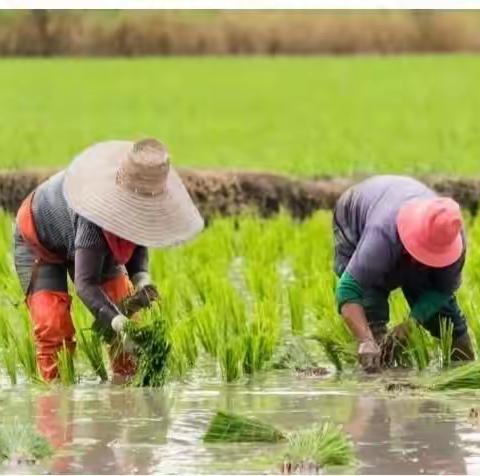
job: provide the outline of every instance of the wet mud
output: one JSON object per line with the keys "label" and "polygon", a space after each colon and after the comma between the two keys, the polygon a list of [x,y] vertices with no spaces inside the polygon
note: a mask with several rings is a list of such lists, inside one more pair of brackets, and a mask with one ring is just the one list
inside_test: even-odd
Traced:
{"label": "wet mud", "polygon": [[[337,199],[344,190],[364,177],[348,178],[323,177],[308,179],[297,179],[278,174],[234,171],[181,169],[180,174],[192,197],[199,207],[204,217],[208,219],[216,215],[236,215],[247,210],[253,210],[264,216],[269,216],[284,209],[299,218],[305,218],[318,209],[332,209]],[[0,207],[15,213],[21,202],[36,186],[55,172],[54,170],[44,171],[0,171]],[[459,179],[440,177],[421,177],[419,178],[431,186],[441,194],[451,196],[473,214],[477,213],[480,202],[480,179],[473,178]]]}

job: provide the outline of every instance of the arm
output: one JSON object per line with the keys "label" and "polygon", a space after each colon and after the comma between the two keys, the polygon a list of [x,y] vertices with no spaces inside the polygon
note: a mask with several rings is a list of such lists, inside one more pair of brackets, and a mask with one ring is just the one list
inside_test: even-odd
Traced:
{"label": "arm", "polygon": [[75,272],[74,281],[77,292],[80,298],[95,318],[95,327],[108,337],[111,337],[112,326],[112,322],[115,317],[121,314],[117,306],[113,303],[102,289],[100,281],[101,274],[107,250],[78,248],[75,252]]}
{"label": "arm", "polygon": [[135,288],[139,288],[152,283],[149,273],[149,262],[148,249],[142,246],[137,246],[134,251],[133,255],[129,261],[126,265],[127,272]]}
{"label": "arm", "polygon": [[126,265],[127,271],[135,289],[135,294],[125,301],[122,309],[125,314],[129,316],[134,314],[141,309],[150,307],[153,302],[158,300],[160,296],[158,291],[152,280],[148,271],[148,252],[147,248],[141,246],[137,246],[130,260]]}
{"label": "arm", "polygon": [[336,298],[339,310],[351,332],[359,342],[369,340],[373,340],[373,336],[368,324],[364,309],[362,305],[363,291],[359,284],[348,272],[344,272],[342,275],[337,287]]}

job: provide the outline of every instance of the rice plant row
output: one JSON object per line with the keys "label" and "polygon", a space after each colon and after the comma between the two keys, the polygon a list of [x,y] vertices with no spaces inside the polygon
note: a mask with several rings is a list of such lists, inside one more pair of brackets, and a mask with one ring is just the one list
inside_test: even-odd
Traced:
{"label": "rice plant row", "polygon": [[[161,292],[162,298],[160,305],[140,318],[157,326],[165,342],[157,342],[151,349],[160,349],[163,357],[156,363],[166,366],[154,379],[148,366],[138,381],[160,383],[170,378],[183,377],[204,362],[211,362],[219,378],[230,382],[279,366],[279,354],[292,339],[318,351],[321,360],[329,361],[339,370],[355,364],[355,344],[343,321],[337,314],[334,298],[335,277],[332,270],[331,213],[319,212],[307,220],[298,223],[284,212],[269,220],[248,214],[235,218],[216,218],[194,242],[185,246],[151,253],[151,273]],[[38,381],[32,330],[20,286],[14,273],[11,246],[12,218],[7,215],[0,215],[0,247],[5,258],[0,264],[0,367],[4,376],[13,384],[23,380]],[[73,360],[64,351],[59,355],[61,381],[66,384],[87,378],[106,380],[108,376],[108,358],[104,344],[92,328],[92,318],[79,300],[74,298],[73,312],[77,343]],[[451,343],[451,328],[444,325],[439,343],[419,328],[415,328],[405,349],[404,361],[420,370],[430,366],[448,367],[450,363]],[[477,319],[480,303],[478,299],[480,256],[473,243],[480,242],[480,221],[474,220],[469,228],[470,253],[459,299],[467,315],[476,347],[480,349],[480,325]],[[395,293],[390,301],[392,324],[400,322],[408,312],[403,299]],[[284,361],[285,368],[296,367]]]}

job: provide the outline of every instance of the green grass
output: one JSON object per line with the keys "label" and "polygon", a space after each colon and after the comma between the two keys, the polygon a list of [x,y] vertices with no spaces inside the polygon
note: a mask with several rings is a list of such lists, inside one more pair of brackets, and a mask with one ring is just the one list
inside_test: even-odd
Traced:
{"label": "green grass", "polygon": [[452,175],[477,174],[480,151],[478,116],[480,97],[477,86],[480,64],[476,56],[422,56],[392,57],[284,58],[163,58],[141,59],[5,59],[0,61],[0,152],[2,167],[65,166],[78,151],[96,141],[114,138],[136,138],[152,135],[163,139],[170,148],[174,164],[199,167],[226,167],[267,170],[307,176],[322,174],[349,174],[354,172],[441,173]]}

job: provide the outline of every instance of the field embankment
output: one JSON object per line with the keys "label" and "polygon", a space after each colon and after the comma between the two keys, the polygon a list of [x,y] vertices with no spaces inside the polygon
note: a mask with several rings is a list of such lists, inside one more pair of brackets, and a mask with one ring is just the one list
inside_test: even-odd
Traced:
{"label": "field embankment", "polygon": [[360,53],[393,54],[412,52],[471,52],[480,50],[480,14],[473,12],[411,11],[369,12],[353,11],[291,12],[279,11],[271,12],[173,12],[169,11],[87,12],[58,12],[36,11],[14,13],[10,12],[0,15],[0,55],[41,56],[68,55],[99,56],[193,55],[280,54],[356,54]]}
{"label": "field embankment", "polygon": [[[320,209],[332,209],[337,199],[343,191],[360,178],[293,179],[279,174],[235,171],[181,169],[180,174],[190,193],[205,217],[237,215],[248,210],[253,210],[264,216],[269,216],[284,209],[299,218],[305,218]],[[18,171],[0,172],[0,207],[14,213],[24,198],[42,181],[51,175],[53,171],[27,171]],[[461,203],[464,208],[476,215],[480,202],[480,179],[455,179],[436,177],[426,177],[422,179],[440,193],[451,196]]]}

